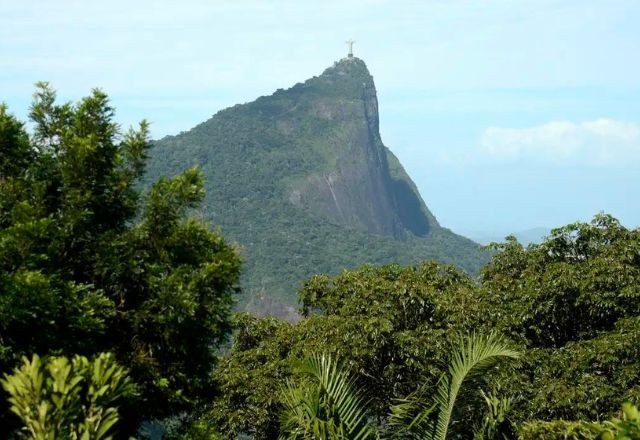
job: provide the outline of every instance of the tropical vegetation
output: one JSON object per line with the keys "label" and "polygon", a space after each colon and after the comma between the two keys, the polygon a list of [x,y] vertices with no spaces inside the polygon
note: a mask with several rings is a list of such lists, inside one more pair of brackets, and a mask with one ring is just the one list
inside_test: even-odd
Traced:
{"label": "tropical vegetation", "polygon": [[76,355],[71,361],[65,357],[49,357],[44,364],[37,354],[30,360],[24,357],[22,366],[15,369],[13,375],[6,375],[0,383],[10,396],[8,400],[11,405],[11,411],[19,417],[23,424],[22,432],[25,437],[40,440],[67,438],[107,440],[112,438],[110,432],[119,419],[116,405],[118,400],[134,394],[135,389],[125,369],[116,364],[112,354],[102,353],[90,361],[85,357]]}
{"label": "tropical vegetation", "polygon": [[[144,120],[138,128],[122,132],[114,120],[114,111],[104,93],[97,89],[77,103],[57,103],[54,91],[45,83],[38,84],[30,112],[33,134],[28,135],[24,125],[0,106],[0,299],[0,372],[8,373],[25,356],[94,356],[107,351],[128,371],[139,392],[121,405],[121,431],[133,433],[141,420],[150,417],[163,417],[195,407],[212,389],[211,373],[215,360],[214,350],[231,330],[229,315],[238,286],[240,258],[221,236],[190,214],[203,198],[201,172],[192,168],[175,177],[158,179],[144,195],[139,188],[150,143],[147,124]],[[0,408],[0,437],[6,437],[15,426],[3,399]]]}
{"label": "tropical vegetation", "polygon": [[[640,439],[637,403],[640,399],[640,229],[628,229],[610,215],[597,214],[590,223],[578,222],[553,230],[544,242],[523,247],[513,236],[493,246],[491,259],[476,275],[442,262],[370,265],[312,276],[303,281],[298,293],[300,307],[295,322],[234,311],[241,276],[240,252],[203,220],[199,208],[204,196],[203,174],[196,168],[155,180],[143,176],[150,143],[147,123],[122,133],[106,95],[97,89],[77,103],[59,104],[51,87],[39,84],[30,110],[32,132],[0,105],[0,374],[4,392],[0,408],[1,438],[57,439],[158,438],[172,439],[281,438],[560,439]],[[288,271],[291,261],[285,257],[281,271]],[[282,212],[296,211],[294,205],[286,205]]]}

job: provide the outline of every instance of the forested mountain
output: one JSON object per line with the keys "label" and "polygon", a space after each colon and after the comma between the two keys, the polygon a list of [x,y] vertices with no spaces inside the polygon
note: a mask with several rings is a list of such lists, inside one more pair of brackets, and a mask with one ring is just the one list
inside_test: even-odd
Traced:
{"label": "forested mountain", "polygon": [[161,176],[173,176],[196,164],[204,172],[206,195],[201,216],[239,246],[245,261],[243,285],[245,291],[244,304],[251,310],[283,316],[295,313],[295,290],[302,280],[318,272],[334,273],[366,263],[380,264],[394,262],[408,265],[428,258],[455,264],[474,274],[487,261],[488,255],[475,243],[440,226],[422,199],[416,187],[396,157],[381,141],[378,125],[378,103],[373,79],[362,59],[353,57],[340,60],[318,76],[247,104],[239,105],[220,111],[207,121],[186,132],[157,141],[151,151],[147,177],[149,183]]}

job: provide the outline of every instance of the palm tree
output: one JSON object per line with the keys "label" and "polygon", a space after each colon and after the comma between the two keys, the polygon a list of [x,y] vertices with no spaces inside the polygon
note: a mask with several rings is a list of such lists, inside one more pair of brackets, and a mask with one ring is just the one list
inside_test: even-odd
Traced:
{"label": "palm tree", "polygon": [[[306,377],[306,382],[298,386],[289,381],[283,393],[285,409],[281,419],[282,439],[359,439],[380,438],[380,433],[368,422],[364,393],[355,384],[348,371],[328,356],[316,355],[297,363],[296,371]],[[429,396],[427,388],[421,387],[406,398],[393,405],[385,430],[385,437],[409,439],[446,440],[454,409],[468,391],[476,391],[478,382],[486,372],[504,358],[518,358],[521,354],[508,348],[506,340],[493,333],[487,336],[473,334],[463,339],[452,357],[448,372],[442,375],[438,383],[435,396]]]}
{"label": "palm tree", "polygon": [[451,360],[448,373],[442,375],[438,383],[435,395],[432,399],[432,405],[425,404],[425,391],[422,387],[392,407],[388,425],[393,437],[398,438],[410,438],[432,440],[445,440],[452,420],[453,411],[459,399],[469,392],[478,391],[478,380],[483,378],[487,371],[494,366],[503,358],[518,358],[520,353],[509,348],[506,340],[493,332],[487,336],[473,334],[463,339],[458,349],[454,353]]}
{"label": "palm tree", "polygon": [[303,376],[304,383],[296,386],[289,380],[282,395],[285,408],[281,416],[281,439],[315,439],[319,440],[340,439],[364,440],[376,437],[375,428],[367,421],[366,410],[366,402],[361,391],[356,385],[348,370],[340,365],[329,356],[315,355],[294,364],[294,373]]}

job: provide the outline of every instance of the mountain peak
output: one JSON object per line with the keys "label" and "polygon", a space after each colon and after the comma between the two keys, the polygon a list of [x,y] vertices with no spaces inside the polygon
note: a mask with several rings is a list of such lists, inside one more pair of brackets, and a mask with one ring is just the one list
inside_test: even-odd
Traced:
{"label": "mountain peak", "polygon": [[[207,131],[219,127],[222,120],[235,121],[247,118],[251,126],[249,143],[257,148],[241,147],[248,155],[262,155],[265,147],[287,160],[275,163],[269,171],[281,176],[278,190],[285,200],[303,211],[332,222],[371,233],[403,239],[409,235],[424,236],[440,226],[423,201],[416,187],[396,157],[384,145],[380,137],[377,94],[373,78],[362,58],[346,57],[334,63],[321,74],[287,89],[280,89],[272,95],[260,97],[256,101],[224,110],[197,129]],[[258,128],[257,124],[268,124]]]}
{"label": "mountain peak", "polygon": [[361,59],[357,57],[345,57],[336,62],[330,67],[326,69],[323,73],[323,75],[327,74],[350,75],[360,75],[364,76],[371,77],[365,62]]}
{"label": "mountain peak", "polygon": [[355,57],[347,57],[335,62],[332,66],[328,68],[322,73],[321,77],[351,79],[369,83],[373,83],[373,78],[368,69],[365,63],[362,59]]}
{"label": "mountain peak", "polygon": [[295,86],[291,90],[295,92],[303,91],[310,92],[326,96],[339,96],[356,99],[361,98],[364,90],[375,93],[375,87],[372,76],[369,71],[364,61],[356,57],[345,57],[324,70],[321,74]]}
{"label": "mountain peak", "polygon": [[[364,230],[370,233],[391,236],[397,239],[405,238],[408,232],[416,236],[424,236],[439,225],[422,200],[415,186],[396,158],[384,145],[380,137],[377,95],[373,78],[362,59],[355,57],[344,57],[319,75],[280,93],[279,97],[286,99],[260,98],[259,105],[269,117],[277,115],[277,124],[285,129],[287,138],[304,151],[317,153],[322,158],[314,170],[299,176],[289,178],[288,200],[299,208],[343,225]],[[276,102],[278,110],[273,111]]]}

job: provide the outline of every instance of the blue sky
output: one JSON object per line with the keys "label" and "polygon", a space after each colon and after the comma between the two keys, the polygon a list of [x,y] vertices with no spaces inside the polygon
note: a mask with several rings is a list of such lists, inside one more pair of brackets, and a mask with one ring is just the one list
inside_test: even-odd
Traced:
{"label": "blue sky", "polygon": [[49,80],[63,99],[76,99],[97,85],[109,93],[117,110],[117,118],[125,127],[145,117],[151,121],[155,138],[187,130],[226,106],[249,101],[318,74],[346,53],[345,39],[355,38],[354,54],[365,60],[376,81],[381,115],[381,132],[384,142],[397,154],[420,189],[428,205],[443,225],[458,231],[481,230],[500,234],[540,226],[558,226],[576,220],[587,220],[601,209],[618,217],[628,226],[640,226],[640,41],[640,2],[636,0],[402,1],[180,1],[27,1],[0,0],[0,96],[20,118],[25,118],[35,81]]}

